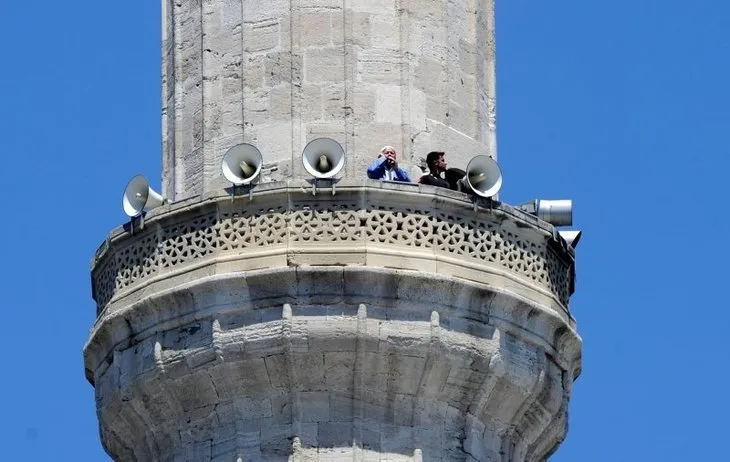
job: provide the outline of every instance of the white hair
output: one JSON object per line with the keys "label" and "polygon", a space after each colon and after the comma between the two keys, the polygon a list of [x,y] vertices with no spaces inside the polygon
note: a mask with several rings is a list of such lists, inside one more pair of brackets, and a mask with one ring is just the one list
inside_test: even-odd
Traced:
{"label": "white hair", "polygon": [[396,151],[394,147],[387,145],[382,147],[380,152],[382,156],[388,150]]}

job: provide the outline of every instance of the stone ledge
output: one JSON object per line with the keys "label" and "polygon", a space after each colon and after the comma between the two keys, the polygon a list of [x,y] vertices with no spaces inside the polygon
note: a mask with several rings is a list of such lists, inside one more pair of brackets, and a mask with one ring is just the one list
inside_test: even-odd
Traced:
{"label": "stone ledge", "polygon": [[490,334],[482,331],[483,325],[488,324],[540,348],[552,357],[560,367],[578,376],[580,369],[580,341],[572,321],[566,314],[552,307],[541,305],[500,287],[466,282],[436,274],[397,270],[355,267],[302,267],[222,274],[205,277],[193,275],[190,282],[147,294],[136,301],[122,300],[117,308],[104,314],[92,329],[84,351],[87,378],[92,382],[112,359],[112,353],[144,343],[161,332],[172,331],[205,319],[220,319],[223,331],[239,326],[257,326],[282,320],[282,305],[292,303],[294,315],[300,319],[334,319],[333,328],[325,337],[354,328],[345,321],[355,314],[360,303],[369,306],[369,319],[389,322],[426,323],[430,313],[437,312],[443,329],[455,333],[467,333],[476,339]]}

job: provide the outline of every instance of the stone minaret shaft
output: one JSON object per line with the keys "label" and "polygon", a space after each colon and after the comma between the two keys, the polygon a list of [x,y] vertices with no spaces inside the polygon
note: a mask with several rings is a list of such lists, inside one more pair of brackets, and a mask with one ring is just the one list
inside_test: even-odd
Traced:
{"label": "stone minaret shaft", "polygon": [[496,155],[495,139],[494,32],[493,0],[163,0],[163,190],[169,199],[176,200],[220,188],[220,159],[227,149],[240,142],[254,143],[262,152],[267,164],[278,166],[270,179],[284,179],[302,175],[299,156],[307,141],[320,136],[335,138],[345,147],[348,156],[345,175],[359,178],[382,144],[395,145],[404,164],[412,164],[431,150],[446,150],[453,165],[465,164],[474,154]]}
{"label": "stone minaret shaft", "polygon": [[[94,256],[91,279],[98,315],[84,350],[85,375],[95,389],[102,444],[115,461],[403,461],[536,462],[545,460],[565,438],[571,387],[581,368],[581,341],[568,307],[575,283],[575,254],[551,225],[499,201],[483,201],[442,187],[366,180],[364,171],[384,143],[395,146],[406,169],[432,150],[446,150],[450,165],[463,168],[471,156],[484,153],[495,158],[493,0],[163,0],[163,188],[169,202],[109,234]],[[313,191],[299,159],[307,141],[320,137],[336,138],[346,149],[346,166],[335,190],[325,187]],[[257,145],[264,157],[263,175],[247,194],[232,194],[220,172],[221,156],[241,141]]]}

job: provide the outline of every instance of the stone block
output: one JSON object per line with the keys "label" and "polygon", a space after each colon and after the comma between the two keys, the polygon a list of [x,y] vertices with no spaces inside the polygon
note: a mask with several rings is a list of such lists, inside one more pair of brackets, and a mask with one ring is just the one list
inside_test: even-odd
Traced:
{"label": "stone block", "polygon": [[323,116],[326,119],[344,120],[347,114],[345,96],[344,85],[340,84],[330,84],[323,87],[323,95],[322,102],[324,111]]}
{"label": "stone block", "polygon": [[263,61],[264,67],[264,76],[265,86],[272,87],[282,84],[289,84],[295,79],[295,75],[301,67],[297,56],[285,51],[273,51],[268,53]]}
{"label": "stone block", "polygon": [[294,354],[294,361],[296,384],[300,390],[310,391],[323,390],[325,386],[324,375],[324,358],[322,353],[314,353],[312,354]]}
{"label": "stone block", "polygon": [[[356,338],[352,335],[356,329],[355,325],[356,321],[351,319],[345,320],[341,320],[336,318],[330,321],[322,322],[321,320],[308,323],[312,333],[309,344],[312,351],[333,352],[354,352],[356,344]],[[354,362],[354,355],[345,353],[344,355],[325,355],[327,369],[333,368],[340,369],[343,365],[351,369]]]}
{"label": "stone block", "polygon": [[292,99],[291,88],[287,86],[282,85],[271,89],[268,96],[269,107],[268,112],[269,117],[279,120],[287,120],[292,118]]}
{"label": "stone block", "polygon": [[[364,47],[369,45],[374,48],[389,50],[400,49],[402,39],[400,29],[400,17],[396,15],[393,11],[384,10],[367,17],[367,26],[369,26],[369,30],[367,34],[362,35],[368,38],[368,42],[362,41]],[[366,25],[362,23],[362,28]]]}
{"label": "stone block", "polygon": [[278,424],[287,424],[292,422],[292,396],[288,391],[275,391],[270,395],[272,414],[272,421]]}
{"label": "stone block", "polygon": [[244,88],[255,89],[261,88],[264,82],[264,76],[266,57],[262,55],[250,55],[245,57],[242,73],[243,83]]}
{"label": "stone block", "polygon": [[354,105],[353,110],[353,116],[356,121],[361,123],[373,121],[375,117],[375,109],[376,105],[375,98],[375,93],[370,87],[366,87],[360,90],[355,90],[353,98]]}
{"label": "stone block", "polygon": [[256,358],[243,361],[239,361],[234,363],[225,363],[221,369],[222,378],[230,383],[233,389],[237,394],[242,393],[248,396],[255,396],[252,392],[256,390],[262,391],[267,389],[270,385],[269,377],[265,362],[262,358]]}
{"label": "stone block", "polygon": [[[382,30],[373,30],[371,23],[372,14],[355,11],[351,11],[347,18],[349,29],[347,30],[348,36],[348,42],[358,47],[367,48],[374,46],[373,42],[378,35],[393,35],[393,29],[398,30],[393,27],[394,23],[391,23],[389,28]],[[396,47],[383,47],[393,49]]]}
{"label": "stone block", "polygon": [[375,119],[377,123],[401,124],[401,113],[402,107],[401,94],[402,88],[398,85],[380,85],[376,87],[376,110]]}
{"label": "stone block", "polygon": [[270,397],[251,398],[247,397],[243,397],[238,405],[243,413],[247,418],[265,418],[272,417],[272,407]]}
{"label": "stone block", "polygon": [[414,446],[414,429],[411,427],[406,427],[391,425],[381,425],[381,436],[380,449],[382,452],[399,453],[412,453]]}
{"label": "stone block", "polygon": [[339,82],[343,79],[344,73],[344,54],[341,47],[329,47],[327,48],[310,48],[304,51],[304,82],[311,84],[334,83]]}
{"label": "stone block", "polygon": [[291,451],[292,425],[284,424],[272,424],[270,425],[262,425],[260,436],[261,439],[260,448],[262,452],[274,455],[289,455]]}
{"label": "stone block", "polygon": [[256,2],[243,2],[243,18],[247,21],[251,22],[262,21],[281,17],[281,16],[289,13],[291,7],[290,0],[268,0],[264,3]]}
{"label": "stone block", "polygon": [[332,31],[332,25],[331,18],[334,16],[342,17],[342,12],[336,9],[326,10],[305,10],[301,12],[299,18],[301,22],[300,27],[301,31],[299,37],[301,47],[305,48],[311,46],[322,46],[329,45],[332,41],[331,33]]}
{"label": "stone block", "polygon": [[401,83],[400,75],[401,69],[400,69],[402,57],[398,52],[392,50],[370,49],[363,49],[357,54],[356,73],[356,80],[360,82],[379,83],[397,85]]}
{"label": "stone block", "polygon": [[329,421],[334,422],[351,422],[353,418],[353,401],[351,393],[344,393],[330,390],[330,416]]}
{"label": "stone block", "polygon": [[416,394],[425,362],[425,358],[396,355],[392,353],[389,357],[388,368],[388,388],[397,392],[411,395]]}
{"label": "stone block", "polygon": [[301,105],[300,109],[303,114],[307,114],[307,116],[313,120],[320,120],[323,116],[323,110],[322,95],[323,97],[322,87],[318,85],[303,85],[298,95],[296,102]]}
{"label": "stone block", "polygon": [[341,8],[342,4],[342,0],[299,0],[300,7],[304,9],[309,9],[307,8],[316,9],[326,9]]}
{"label": "stone block", "polygon": [[[346,448],[352,446],[352,423],[348,422],[320,422],[318,426],[318,442],[320,448],[335,447]],[[329,460],[343,460],[338,458]]]}
{"label": "stone block", "polygon": [[330,412],[329,393],[325,391],[319,392],[299,392],[299,398],[301,413],[301,418],[302,422],[325,422],[330,420]]}
{"label": "stone block", "polygon": [[316,448],[318,445],[318,423],[299,423],[298,425],[302,433],[298,435],[300,439],[303,447],[312,447]]}
{"label": "stone block", "polygon": [[395,2],[392,0],[370,0],[366,1],[355,1],[351,3],[351,7],[353,11],[357,12],[361,12],[374,14],[379,13],[395,10]]}
{"label": "stone block", "polygon": [[413,395],[405,394],[395,394],[395,398],[393,401],[392,412],[393,410],[393,417],[392,421],[395,426],[404,426],[408,427],[414,424],[413,419],[415,402],[415,398]]}
{"label": "stone block", "polygon": [[264,359],[266,368],[271,385],[276,388],[288,388],[289,384],[289,374],[286,353],[279,354],[268,356]]}
{"label": "stone block", "polygon": [[255,52],[276,49],[279,45],[279,22],[278,18],[271,18],[258,21],[244,23],[243,28],[243,35],[242,39],[243,49],[246,52]]}
{"label": "stone block", "polygon": [[203,371],[188,375],[176,380],[176,387],[179,391],[176,397],[180,404],[183,411],[188,411],[200,408],[206,406],[217,399],[217,393],[208,373]]}
{"label": "stone block", "polygon": [[325,382],[327,389],[337,392],[351,392],[353,387],[353,376],[355,364],[355,354],[350,352],[329,352],[324,354],[325,358]]}

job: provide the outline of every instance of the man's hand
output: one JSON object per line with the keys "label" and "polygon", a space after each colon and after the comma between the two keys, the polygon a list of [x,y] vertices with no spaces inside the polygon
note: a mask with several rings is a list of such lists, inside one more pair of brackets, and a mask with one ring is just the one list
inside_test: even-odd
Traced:
{"label": "man's hand", "polygon": [[395,167],[397,167],[397,163],[396,156],[394,153],[386,152],[385,155],[386,159],[386,163],[390,166]]}

